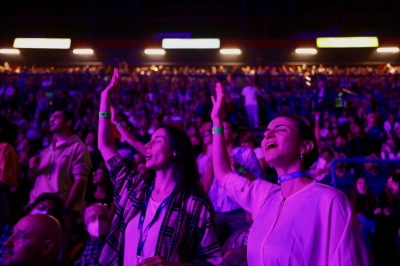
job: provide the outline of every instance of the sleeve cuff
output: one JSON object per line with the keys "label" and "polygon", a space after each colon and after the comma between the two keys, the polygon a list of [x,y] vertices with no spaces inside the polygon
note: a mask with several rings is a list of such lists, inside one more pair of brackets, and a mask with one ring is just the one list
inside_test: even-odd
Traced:
{"label": "sleeve cuff", "polygon": [[106,166],[109,170],[115,167],[122,159],[122,157],[118,154],[114,156],[107,161],[105,162]]}
{"label": "sleeve cuff", "polygon": [[226,191],[233,190],[238,187],[241,187],[245,184],[242,184],[248,181],[246,178],[244,178],[238,174],[232,172],[226,175],[225,176],[222,182],[222,186]]}

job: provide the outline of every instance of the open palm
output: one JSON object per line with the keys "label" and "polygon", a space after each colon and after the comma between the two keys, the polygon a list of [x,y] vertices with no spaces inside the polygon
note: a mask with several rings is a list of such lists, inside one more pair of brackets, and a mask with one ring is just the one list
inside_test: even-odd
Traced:
{"label": "open palm", "polygon": [[220,82],[219,81],[216,85],[216,95],[214,96],[212,96],[212,100],[213,106],[211,113],[211,117],[213,121],[221,121],[223,117],[223,106],[225,102],[225,98],[223,92],[222,86]]}

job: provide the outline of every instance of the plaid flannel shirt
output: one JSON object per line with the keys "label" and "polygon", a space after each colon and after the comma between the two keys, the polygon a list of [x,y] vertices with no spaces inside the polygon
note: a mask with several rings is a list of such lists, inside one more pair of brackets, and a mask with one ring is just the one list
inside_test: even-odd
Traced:
{"label": "plaid flannel shirt", "polygon": [[74,266],[94,266],[98,265],[98,261],[101,253],[101,251],[105,243],[106,242],[102,239],[98,239],[94,240],[87,240],[87,241],[84,246],[81,256],[75,263],[74,261]]}
{"label": "plaid flannel shirt", "polygon": [[[208,198],[205,194],[196,195],[192,195],[187,199],[182,201],[178,192],[174,191],[171,196],[166,206],[166,211],[157,240],[155,256],[159,256],[169,261],[181,262],[193,265],[218,265],[222,263],[222,257],[220,247],[215,234],[213,210],[212,205]],[[145,194],[147,189],[150,184],[144,177],[131,170],[118,154],[105,163],[110,171],[110,176],[114,186],[114,200],[116,207],[116,211],[99,262],[100,265],[122,265],[125,239],[125,229],[134,216],[139,214],[142,205],[145,198]]]}

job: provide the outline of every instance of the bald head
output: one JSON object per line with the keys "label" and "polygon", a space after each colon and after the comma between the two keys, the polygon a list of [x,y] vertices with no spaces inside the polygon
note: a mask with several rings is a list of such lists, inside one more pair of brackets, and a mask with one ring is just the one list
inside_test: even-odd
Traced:
{"label": "bald head", "polygon": [[3,259],[4,265],[49,265],[56,257],[61,240],[62,234],[61,226],[57,219],[51,216],[44,214],[34,214],[23,217],[14,227],[13,235],[6,241],[5,245],[4,260]]}
{"label": "bald head", "polygon": [[54,240],[55,243],[60,243],[62,235],[62,229],[60,224],[58,220],[52,216],[51,215],[41,214],[32,214],[34,215],[29,215],[22,218],[19,222],[26,222],[30,223],[31,227],[36,228],[36,233],[43,239],[50,239]]}

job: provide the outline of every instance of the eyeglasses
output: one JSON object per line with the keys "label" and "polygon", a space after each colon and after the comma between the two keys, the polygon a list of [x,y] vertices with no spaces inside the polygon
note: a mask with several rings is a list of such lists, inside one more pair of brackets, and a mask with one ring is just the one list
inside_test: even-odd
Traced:
{"label": "eyeglasses", "polygon": [[51,121],[55,119],[63,119],[65,118],[61,115],[53,115],[49,117],[50,122]]}

